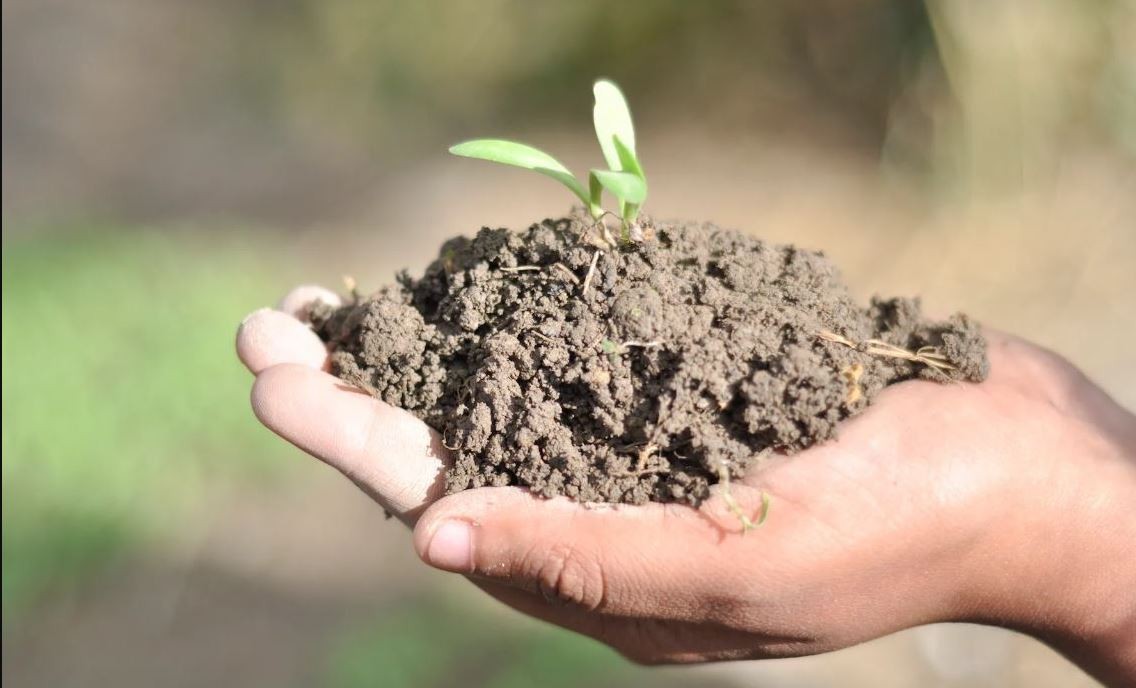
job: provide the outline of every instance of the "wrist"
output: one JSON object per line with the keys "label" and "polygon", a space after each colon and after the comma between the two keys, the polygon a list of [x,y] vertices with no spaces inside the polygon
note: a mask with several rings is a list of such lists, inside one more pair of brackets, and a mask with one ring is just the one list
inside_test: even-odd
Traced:
{"label": "wrist", "polygon": [[1085,490],[1079,503],[1085,511],[1080,531],[1070,536],[1069,555],[1077,560],[1066,576],[1051,588],[1051,596],[1061,595],[1063,590],[1076,590],[1079,594],[1072,598],[1078,603],[1067,607],[1047,636],[1044,632],[1038,635],[1089,672],[1110,685],[1131,685],[1136,679],[1136,592],[1136,486],[1136,458],[1130,447],[1097,456],[1099,472],[1091,491]]}
{"label": "wrist", "polygon": [[1098,437],[1087,464],[1091,478],[1082,488],[1072,506],[1082,511],[1069,519],[1074,527],[1067,535],[1066,556],[1073,560],[1064,576],[1054,581],[1046,593],[1054,599],[1068,597],[1071,601],[1049,630],[1043,625],[1037,635],[1108,685],[1132,685],[1136,680],[1136,516],[1136,447],[1103,441]]}
{"label": "wrist", "polygon": [[978,587],[969,598],[969,619],[1008,627],[1033,636],[1053,646],[1091,674],[1110,685],[1128,685],[1136,679],[1136,578],[1136,448],[1078,420],[1070,420],[1053,436],[1043,438],[1046,454],[1032,456],[1031,471],[1015,487],[1015,498],[1008,501],[990,530],[996,532],[979,558],[983,572],[975,577]]}

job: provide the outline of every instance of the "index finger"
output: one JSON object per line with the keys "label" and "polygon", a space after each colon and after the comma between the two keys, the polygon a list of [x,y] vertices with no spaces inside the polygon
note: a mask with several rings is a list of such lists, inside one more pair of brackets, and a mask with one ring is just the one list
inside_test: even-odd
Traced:
{"label": "index finger", "polygon": [[253,410],[261,422],[278,435],[308,453],[336,468],[403,522],[412,526],[423,509],[441,497],[444,491],[444,474],[450,460],[438,434],[408,412],[389,405],[349,386],[328,373],[301,364],[285,363],[265,369],[256,377],[251,396]]}

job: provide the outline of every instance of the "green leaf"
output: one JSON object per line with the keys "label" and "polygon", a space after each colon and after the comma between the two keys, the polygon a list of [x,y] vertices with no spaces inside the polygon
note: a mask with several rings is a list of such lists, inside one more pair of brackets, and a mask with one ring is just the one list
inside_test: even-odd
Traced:
{"label": "green leaf", "polygon": [[[602,198],[603,187],[597,176],[593,174],[589,174],[589,186],[590,196],[589,205],[593,208],[602,208]],[[601,209],[599,213],[593,213],[593,216],[597,216],[603,212]]]}
{"label": "green leaf", "polygon": [[605,159],[610,169],[617,171],[627,170],[622,165],[614,140],[617,136],[634,156],[635,148],[635,134],[628,105],[620,89],[610,80],[600,80],[595,83],[593,88],[595,99],[593,114],[595,130]]}
{"label": "green leaf", "polygon": [[493,139],[477,139],[453,145],[449,150],[454,155],[485,160],[532,170],[557,180],[567,187],[590,208],[594,208],[584,187],[564,165],[550,155],[528,145],[505,140]]}
{"label": "green leaf", "polygon": [[645,174],[636,156],[635,152],[626,146],[618,135],[613,138],[613,143],[621,164],[620,169],[638,176],[642,181],[646,182]]}
{"label": "green leaf", "polygon": [[646,199],[647,187],[644,181],[633,173],[593,169],[591,173],[592,177],[611,193],[623,204],[629,204],[640,205]]}
{"label": "green leaf", "polygon": [[638,214],[639,208],[639,204],[629,203],[624,203],[622,207],[622,216],[624,221],[628,223],[634,222]]}

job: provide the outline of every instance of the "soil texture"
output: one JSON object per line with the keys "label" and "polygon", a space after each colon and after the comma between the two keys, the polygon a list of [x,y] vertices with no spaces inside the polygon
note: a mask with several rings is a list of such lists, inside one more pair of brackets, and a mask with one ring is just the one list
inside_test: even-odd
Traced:
{"label": "soil texture", "polygon": [[738,477],[771,452],[793,453],[835,436],[840,422],[864,410],[885,386],[918,377],[941,382],[982,381],[987,376],[986,344],[976,323],[961,313],[939,322],[923,319],[918,298],[873,298],[866,308],[855,302],[834,266],[821,253],[777,244],[709,224],[644,222],[645,241],[618,247],[600,240],[591,219],[580,215],[538,223],[521,232],[484,228],[474,237],[449,239],[420,279],[402,272],[396,283],[342,307],[313,306],[313,326],[330,347],[333,373],[390,404],[409,410],[439,432],[455,458],[446,480],[449,492],[484,486],[521,485],[543,496],[564,495],[584,502],[702,502],[711,485],[728,476]]}

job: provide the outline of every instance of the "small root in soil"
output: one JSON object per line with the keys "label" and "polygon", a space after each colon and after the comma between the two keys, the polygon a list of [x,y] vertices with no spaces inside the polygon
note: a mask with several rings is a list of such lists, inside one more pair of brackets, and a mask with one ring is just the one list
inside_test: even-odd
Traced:
{"label": "small root in soil", "polygon": [[584,280],[581,291],[581,295],[582,297],[586,295],[594,274],[598,260],[603,253],[603,251],[597,249],[593,256],[587,273]]}
{"label": "small root in soil", "polygon": [[654,348],[663,346],[663,342],[658,340],[645,342],[636,340],[629,340],[622,343],[617,343],[609,339],[605,339],[600,342],[600,348],[605,354],[612,355],[621,355],[626,353],[633,348]]}
{"label": "small root in soil", "polygon": [[722,487],[722,497],[731,513],[739,520],[743,528],[742,535],[761,526],[767,520],[770,504],[769,496],[765,491],[761,491],[761,508],[756,522],[750,519],[733,496],[730,489],[730,478],[728,466],[723,465],[718,468],[719,483]]}
{"label": "small root in soil", "polygon": [[648,467],[649,460],[658,453],[660,448],[655,442],[651,441],[639,449],[637,453],[636,463],[633,469],[616,472],[611,474],[623,477],[632,476],[637,477],[649,474],[665,474],[671,472],[664,459],[664,465],[653,467]]}
{"label": "small root in soil", "polygon": [[542,270],[542,266],[532,265],[520,265],[522,266],[508,267],[503,267],[497,268],[502,272],[511,273],[515,273],[529,271],[538,271]]}
{"label": "small root in soil", "polygon": [[563,272],[574,284],[578,285],[582,282],[573,271],[561,262],[557,262],[552,265],[553,268],[557,268]]}
{"label": "small root in soil", "polygon": [[540,339],[548,344],[552,345],[556,344],[555,340],[540,332],[534,328],[530,328],[522,331],[524,333],[530,334]]}
{"label": "small root in soil", "polygon": [[614,248],[618,246],[618,242],[616,238],[612,233],[607,221],[610,217],[618,220],[620,218],[610,211],[604,211],[602,215],[594,221],[593,228],[598,227],[602,230],[599,241],[608,248]]}

